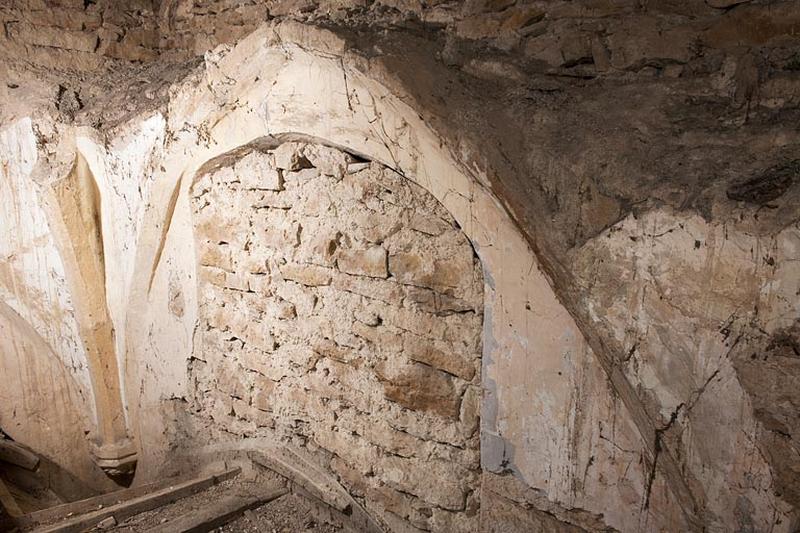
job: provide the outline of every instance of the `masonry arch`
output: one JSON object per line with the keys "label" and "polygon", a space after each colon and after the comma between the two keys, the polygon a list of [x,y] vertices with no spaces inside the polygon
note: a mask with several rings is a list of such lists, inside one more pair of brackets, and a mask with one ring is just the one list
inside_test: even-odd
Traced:
{"label": "masonry arch", "polygon": [[[128,375],[128,406],[133,414],[140,453],[138,476],[145,481],[161,467],[177,434],[162,429],[174,425],[176,406],[191,387],[183,360],[191,354],[198,311],[189,189],[196,176],[209,170],[238,149],[264,139],[319,139],[392,169],[428,191],[455,219],[481,259],[485,276],[481,421],[481,465],[485,472],[512,473],[526,485],[547,490],[548,499],[563,505],[603,513],[615,528],[632,518],[614,513],[614,496],[603,489],[622,474],[610,459],[607,472],[587,469],[590,462],[604,463],[600,455],[614,450],[575,449],[574,433],[589,430],[598,441],[597,421],[616,416],[619,434],[635,449],[642,449],[636,430],[625,410],[616,405],[606,379],[571,316],[556,297],[527,242],[488,186],[480,168],[465,168],[446,143],[405,100],[369,74],[363,58],[348,55],[343,42],[328,32],[290,23],[261,28],[235,46],[208,54],[205,70],[196,73],[174,92],[167,119],[167,129],[172,132],[149,202],[140,236],[128,314]],[[576,418],[573,409],[583,394],[594,398],[590,411]],[[580,477],[596,490],[575,494],[575,478]],[[645,472],[632,469],[644,488]],[[556,463],[572,465],[554,472],[549,466]]]}

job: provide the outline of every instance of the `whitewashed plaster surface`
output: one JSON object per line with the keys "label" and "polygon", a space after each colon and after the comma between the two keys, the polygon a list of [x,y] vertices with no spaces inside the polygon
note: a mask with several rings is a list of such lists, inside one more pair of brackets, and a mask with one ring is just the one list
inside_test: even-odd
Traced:
{"label": "whitewashed plaster surface", "polygon": [[38,159],[36,139],[31,119],[23,118],[0,130],[0,264],[0,299],[30,324],[49,345],[75,381],[84,409],[91,420],[95,417],[91,383],[85,352],[80,336],[70,293],[65,279],[64,264],[54,241],[39,185],[31,176]]}
{"label": "whitewashed plaster surface", "polygon": [[101,218],[104,254],[105,286],[109,314],[114,325],[116,351],[124,396],[126,357],[126,326],[129,294],[136,254],[136,245],[147,199],[155,177],[151,169],[156,163],[164,143],[165,122],[161,114],[155,114],[125,130],[107,146],[97,141],[91,130],[81,129],[76,134],[76,148],[86,160],[97,183],[101,198]]}
{"label": "whitewashed plaster surface", "polygon": [[797,265],[800,249],[800,228],[792,224],[774,237],[758,237],[731,223],[709,224],[700,217],[656,209],[640,217],[629,216],[574,253],[574,261],[580,280],[593,296],[587,301],[600,323],[606,324],[629,353],[623,370],[660,412],[665,427],[674,425],[680,445],[683,468],[694,476],[706,495],[704,514],[714,530],[740,530],[749,526],[759,530],[791,528],[791,509],[776,493],[772,472],[758,435],[761,429],[754,415],[751,398],[743,388],[734,365],[738,350],[746,350],[746,359],[757,358],[758,348],[746,348],[753,326],[770,336],[800,319],[800,270]]}

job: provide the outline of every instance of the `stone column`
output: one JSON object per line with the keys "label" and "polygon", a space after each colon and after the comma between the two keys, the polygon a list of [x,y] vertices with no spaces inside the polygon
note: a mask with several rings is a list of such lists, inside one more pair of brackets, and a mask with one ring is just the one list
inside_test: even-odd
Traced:
{"label": "stone column", "polygon": [[114,339],[115,332],[106,301],[105,266],[100,194],[94,177],[85,159],[78,153],[71,170],[66,177],[52,184],[49,191],[50,216],[57,243],[64,262],[67,280],[79,322],[81,338],[85,347],[96,409],[97,429],[91,440],[95,462],[111,476],[131,472],[136,465],[136,451],[128,435],[122,401],[118,363]]}

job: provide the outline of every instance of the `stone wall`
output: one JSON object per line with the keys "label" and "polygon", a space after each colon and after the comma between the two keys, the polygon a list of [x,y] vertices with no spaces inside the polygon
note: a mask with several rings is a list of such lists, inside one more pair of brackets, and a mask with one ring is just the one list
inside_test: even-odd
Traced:
{"label": "stone wall", "polygon": [[[157,476],[184,420],[182,398],[194,389],[185,377],[196,313],[194,249],[186,183],[205,162],[264,135],[300,133],[327,140],[390,165],[428,189],[460,223],[486,264],[482,439],[485,481],[480,510],[492,528],[501,514],[509,524],[548,523],[543,513],[586,529],[685,530],[684,517],[697,528],[790,531],[798,528],[797,447],[797,309],[798,129],[798,2],[758,0],[488,2],[228,1],[164,1],[137,11],[143,28],[159,27],[160,60],[145,64],[119,61],[89,77],[87,67],[113,61],[97,52],[65,51],[55,42],[34,44],[35,31],[18,31],[19,22],[51,5],[22,1],[0,6],[8,32],[0,36],[0,65],[16,62],[19,68],[0,85],[0,123],[9,115],[31,116],[30,143],[42,160],[62,150],[57,141],[73,134],[73,124],[90,130],[97,161],[87,158],[106,195],[125,182],[125,204],[141,209],[141,224],[129,224],[112,203],[109,229],[130,225],[119,240],[132,245],[125,255],[127,288],[107,297],[117,330],[130,338],[117,352],[127,381],[126,401],[140,446],[139,481]],[[115,142],[152,116],[164,117],[164,133],[145,169],[122,171],[130,157]],[[208,49],[248,34],[266,8],[273,17],[302,19],[308,25],[276,24],[207,54]],[[98,9],[128,12],[129,2],[59,2],[86,14]],[[30,263],[29,272],[51,272],[43,255]],[[24,290],[53,285],[44,279],[24,279]],[[21,258],[24,244],[11,240],[7,257]],[[553,510],[556,505],[593,516],[588,520]],[[39,25],[56,36],[64,21]],[[154,186],[138,188],[137,176],[145,176]],[[111,162],[103,185],[101,161]],[[32,249],[46,250],[45,239],[37,239]],[[205,52],[203,62],[180,62]],[[63,176],[47,167],[41,175]]]}
{"label": "stone wall", "polygon": [[386,513],[384,519],[391,524],[398,517],[425,531],[472,531],[477,523],[479,467],[478,420],[483,302],[483,278],[478,257],[454,220],[428,192],[380,164],[358,161],[344,152],[318,145],[285,143],[270,152],[251,151],[230,165],[203,176],[193,187],[192,201],[199,260],[200,319],[190,371],[199,415],[221,435],[272,436],[285,444],[313,449],[351,491]]}
{"label": "stone wall", "polygon": [[159,34],[152,2],[148,0],[117,2],[110,0],[91,1],[77,0],[44,0],[26,1],[12,0],[0,6],[0,18],[5,30],[0,38],[0,49],[27,55],[38,65],[61,69],[83,68],[90,70],[103,63],[105,58],[141,61],[156,58],[159,45]]}

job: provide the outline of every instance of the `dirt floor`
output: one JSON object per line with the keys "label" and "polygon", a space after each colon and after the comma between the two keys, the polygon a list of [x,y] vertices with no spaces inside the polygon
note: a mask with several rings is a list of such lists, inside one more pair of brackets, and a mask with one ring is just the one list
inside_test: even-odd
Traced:
{"label": "dirt floor", "polygon": [[[114,518],[107,518],[88,531],[129,533],[173,531],[182,522],[178,519],[192,519],[210,526],[206,520],[232,513],[227,524],[209,531],[228,532],[288,533],[303,532],[334,533],[341,530],[340,525],[334,525],[325,521],[326,513],[320,514],[320,506],[305,495],[288,492],[287,480],[268,470],[245,469],[233,478],[222,481],[199,492],[158,508],[132,516],[117,523]],[[29,493],[7,482],[3,486],[12,489],[14,501],[24,508],[26,513],[56,505],[61,502],[47,500],[40,495]],[[4,509],[0,504],[0,531],[20,531],[12,525],[12,519],[3,513]],[[270,498],[276,498],[257,507],[246,509],[249,502],[262,502]],[[28,525],[22,530],[29,530],[37,525]],[[70,514],[60,520],[66,520],[75,516]],[[48,525],[41,522],[40,527]]]}
{"label": "dirt floor", "polygon": [[[303,532],[334,533],[341,530],[331,524],[320,523],[315,517],[312,505],[304,498],[295,494],[288,494],[247,512],[215,531],[230,533],[288,533]],[[98,527],[92,531],[138,532],[151,530],[176,518],[200,509],[209,504],[231,493],[257,494],[275,486],[275,482],[269,483],[262,479],[257,481],[245,480],[238,477],[213,486],[202,492],[163,507],[134,516],[114,526],[104,528]]]}
{"label": "dirt floor", "polygon": [[314,517],[311,506],[307,500],[295,494],[289,494],[254,510],[245,512],[243,516],[216,531],[228,533],[286,533],[305,532],[332,533],[340,531],[338,527],[328,524],[318,522]]}

